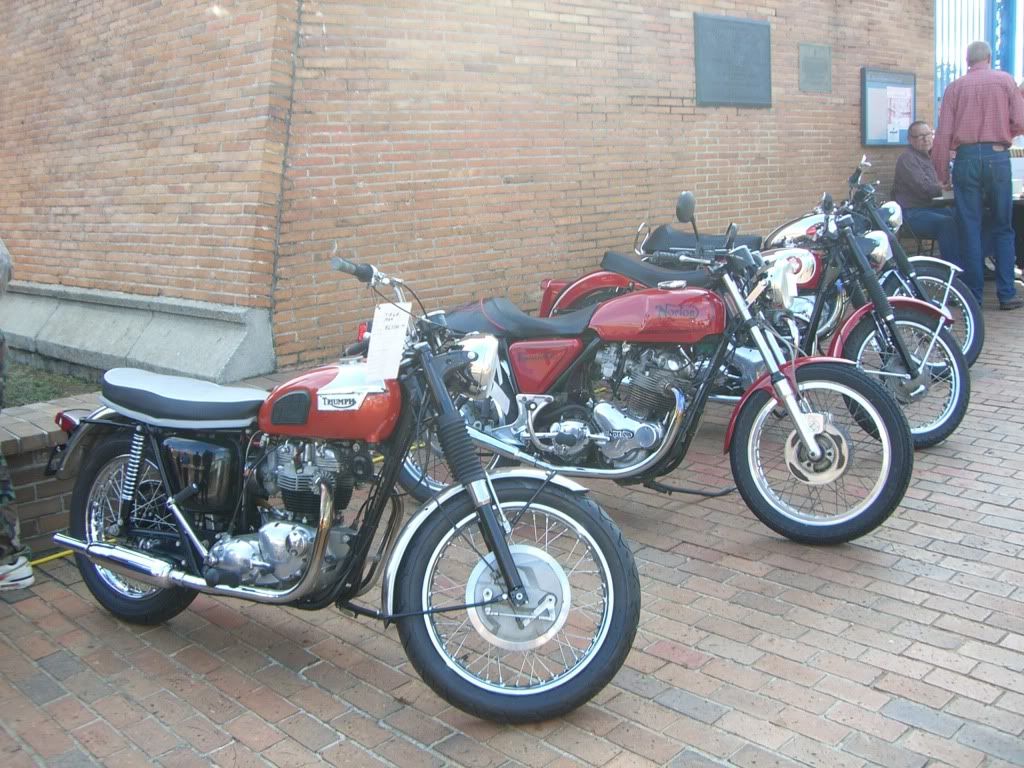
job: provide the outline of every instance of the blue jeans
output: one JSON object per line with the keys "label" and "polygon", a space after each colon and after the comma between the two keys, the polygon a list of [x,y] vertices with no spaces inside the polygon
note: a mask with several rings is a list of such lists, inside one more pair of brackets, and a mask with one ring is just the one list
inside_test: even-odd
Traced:
{"label": "blue jeans", "polygon": [[994,150],[991,144],[958,146],[952,174],[956,212],[962,238],[963,278],[980,303],[982,299],[984,275],[983,261],[982,222],[984,211],[986,228],[991,240],[995,264],[997,296],[1002,303],[1015,297],[1014,273],[1015,259],[1012,223],[1012,198],[1011,165],[1008,151]]}
{"label": "blue jeans", "polygon": [[938,241],[941,254],[944,259],[958,266],[963,267],[961,256],[960,230],[953,208],[908,208],[903,211],[905,221],[917,236],[934,239]]}

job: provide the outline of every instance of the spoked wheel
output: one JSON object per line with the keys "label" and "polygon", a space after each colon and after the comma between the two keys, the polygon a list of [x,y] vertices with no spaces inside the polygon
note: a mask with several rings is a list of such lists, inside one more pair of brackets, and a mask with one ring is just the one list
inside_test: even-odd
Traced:
{"label": "spoked wheel", "polygon": [[[945,306],[954,319],[948,330],[960,347],[968,366],[974,365],[983,347],[985,338],[985,328],[982,310],[971,291],[959,277],[954,277],[947,290],[949,270],[940,266],[931,264],[914,264],[917,280],[928,296],[922,297],[938,306]],[[895,273],[890,273],[883,284],[888,295],[912,295],[910,290]]]}
{"label": "spoked wheel", "polygon": [[450,703],[477,716],[503,722],[532,722],[559,716],[581,705],[603,687],[620,668],[631,645],[639,621],[640,595],[636,565],[620,531],[592,501],[553,485],[538,492],[541,484],[517,479],[496,481],[502,511],[512,527],[506,538],[528,594],[527,605],[514,606],[478,526],[476,513],[465,494],[455,498],[433,514],[413,540],[397,580],[401,612],[428,612],[399,619],[399,632],[408,656],[425,682]]}
{"label": "spoked wheel", "polygon": [[[101,439],[90,453],[77,479],[72,495],[70,521],[70,535],[88,542],[103,542],[148,549],[154,544],[174,538],[178,527],[165,507],[166,497],[157,467],[149,457],[144,456],[137,481],[135,499],[130,515],[129,530],[125,531],[120,520],[120,495],[129,461],[130,437],[122,433]],[[111,570],[93,564],[81,554],[76,554],[77,563],[85,583],[99,603],[120,619],[138,624],[154,624],[163,622],[185,609],[197,594],[187,589],[161,589],[131,579]]]}
{"label": "spoked wheel", "polygon": [[[402,489],[418,502],[424,502],[455,482],[445,458],[435,428],[434,421],[431,416],[420,421],[416,434],[399,472],[398,482]],[[480,448],[478,454],[482,463],[488,469],[493,469],[503,462],[502,458]],[[476,422],[466,406],[463,410],[468,422],[472,424]]]}
{"label": "spoked wheel", "polygon": [[839,363],[808,363],[796,371],[801,409],[809,415],[822,456],[812,459],[788,414],[767,391],[754,392],[741,408],[733,432],[729,455],[737,488],[752,511],[766,526],[795,541],[814,544],[833,544],[849,541],[872,531],[896,509],[908,487],[913,464],[913,447],[905,418],[883,388],[853,366]]}
{"label": "spoked wheel", "polygon": [[901,307],[894,310],[897,327],[913,361],[913,370],[908,370],[896,349],[888,339],[879,337],[878,330],[871,316],[866,316],[851,333],[843,347],[842,357],[855,361],[861,369],[875,377],[893,396],[903,409],[909,423],[916,449],[934,445],[947,438],[961,422],[966,412],[970,396],[970,381],[968,367],[959,346],[945,328],[934,336],[938,319],[917,309]]}

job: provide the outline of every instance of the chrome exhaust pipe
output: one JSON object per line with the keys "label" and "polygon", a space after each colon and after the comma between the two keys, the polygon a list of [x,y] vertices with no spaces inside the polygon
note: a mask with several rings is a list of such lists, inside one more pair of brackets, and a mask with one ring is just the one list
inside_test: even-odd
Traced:
{"label": "chrome exhaust pipe", "polygon": [[300,580],[289,589],[279,590],[247,586],[232,587],[223,585],[211,586],[203,578],[186,572],[166,561],[124,546],[95,542],[88,542],[60,533],[53,535],[54,542],[86,557],[94,564],[150,586],[162,588],[182,587],[209,594],[231,596],[262,603],[281,604],[294,602],[314,589],[318,582],[333,515],[333,489],[321,484],[320,520],[317,534],[309,564]]}
{"label": "chrome exhaust pipe", "polygon": [[53,538],[54,542],[86,557],[94,564],[147,585],[162,588],[169,588],[173,586],[172,575],[175,569],[170,563],[143,553],[120,546],[103,543],[88,543],[58,532]]}
{"label": "chrome exhaust pipe", "polygon": [[501,456],[538,469],[555,472],[562,476],[617,480],[629,478],[642,473],[663,459],[675,443],[682,428],[685,405],[685,398],[679,390],[671,389],[675,400],[672,416],[664,439],[658,449],[641,461],[626,467],[610,469],[600,469],[553,464],[542,460],[502,441],[480,430],[468,425],[469,434],[475,443]]}

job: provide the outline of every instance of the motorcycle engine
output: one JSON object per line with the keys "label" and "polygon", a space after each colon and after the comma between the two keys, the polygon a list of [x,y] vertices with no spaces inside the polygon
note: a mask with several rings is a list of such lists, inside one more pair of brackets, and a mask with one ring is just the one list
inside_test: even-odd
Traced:
{"label": "motorcycle engine", "polygon": [[595,440],[603,457],[614,466],[624,466],[641,460],[660,443],[664,436],[663,419],[676,403],[670,388],[681,388],[694,374],[694,364],[677,348],[657,348],[645,347],[625,348],[621,345],[607,345],[597,352],[595,361],[599,367],[600,379],[594,391],[615,395],[596,404],[593,409],[593,423],[600,429],[601,439]]}
{"label": "motorcycle engine", "polygon": [[223,534],[209,551],[207,561],[207,579],[222,583],[287,589],[305,573],[316,537],[323,486],[333,489],[333,524],[330,530],[323,568],[327,572],[345,559],[355,530],[344,525],[343,513],[351,498],[355,482],[372,475],[372,463],[365,447],[357,443],[327,443],[315,441],[285,441],[271,446],[250,472],[245,493],[258,498],[259,527],[254,532],[231,536]]}

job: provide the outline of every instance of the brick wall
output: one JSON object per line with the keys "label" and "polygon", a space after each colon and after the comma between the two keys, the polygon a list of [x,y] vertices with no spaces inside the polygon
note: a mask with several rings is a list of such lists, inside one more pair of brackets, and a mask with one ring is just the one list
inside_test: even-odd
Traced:
{"label": "brick wall", "polygon": [[[350,279],[328,273],[324,264],[331,253],[371,262],[409,278],[431,309],[490,293],[505,293],[529,308],[537,306],[540,276],[578,274],[595,267],[606,248],[627,249],[640,219],[670,220],[678,192],[691,188],[698,196],[698,214],[704,231],[719,231],[734,218],[744,231],[764,232],[786,217],[808,209],[825,190],[842,195],[845,181],[860,157],[860,67],[865,65],[917,72],[917,109],[924,115],[932,107],[932,4],[921,0],[885,3],[779,0],[762,4],[650,2],[635,4],[565,1],[392,3],[307,0],[302,5],[275,303],[279,363],[321,359],[340,347],[339,323],[351,334],[352,322],[372,305]],[[767,20],[771,23],[772,109],[696,107],[693,56],[693,11]],[[798,45],[802,41],[833,46],[832,94],[804,94],[798,90]],[[871,151],[878,176],[888,178],[898,152]]]}
{"label": "brick wall", "polygon": [[[432,309],[488,293],[504,293],[528,307],[536,306],[540,276],[578,274],[595,266],[605,248],[627,249],[640,219],[669,220],[678,191],[693,189],[703,230],[716,231],[735,218],[743,231],[761,231],[811,206],[825,189],[841,196],[844,180],[861,155],[859,69],[864,65],[916,72],[918,115],[932,116],[933,4],[920,0],[887,3],[778,0],[761,4],[534,0],[410,3],[303,0],[124,4],[110,0],[38,1],[21,4],[0,30],[7,77],[0,92],[0,158],[7,178],[0,190],[0,225],[21,279],[274,307],[275,346],[281,367],[334,356],[372,303],[352,281],[328,271],[327,259],[335,253],[404,275]],[[693,12],[767,20],[771,24],[773,104],[770,109],[702,108],[694,102]],[[833,46],[832,94],[799,93],[797,55],[801,41]],[[886,187],[898,151],[870,152]]]}
{"label": "brick wall", "polygon": [[112,0],[31,0],[9,7],[0,30],[4,75],[0,96],[0,231],[15,260],[17,279],[253,306],[269,306],[286,107],[280,82],[285,67],[273,56],[278,33],[291,38],[295,23],[273,2],[215,3],[193,0],[129,3]]}

